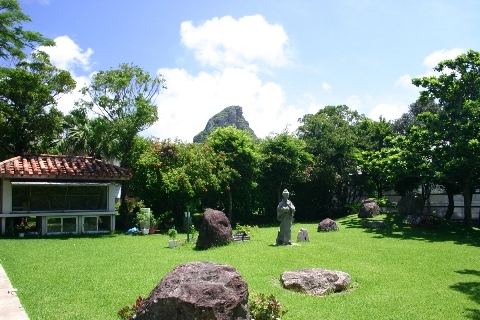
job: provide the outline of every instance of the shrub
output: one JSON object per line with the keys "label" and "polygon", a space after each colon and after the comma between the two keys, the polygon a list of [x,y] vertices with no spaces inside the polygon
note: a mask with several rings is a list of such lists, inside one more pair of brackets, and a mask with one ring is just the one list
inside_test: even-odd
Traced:
{"label": "shrub", "polygon": [[250,314],[254,320],[271,320],[280,319],[280,317],[287,313],[287,310],[282,310],[282,306],[272,293],[268,298],[265,294],[261,293],[251,293],[249,300],[249,306]]}
{"label": "shrub", "polygon": [[133,306],[126,306],[120,309],[117,313],[120,319],[125,320],[130,319],[135,313],[139,311],[143,301],[144,301],[144,298],[141,296],[139,296]]}

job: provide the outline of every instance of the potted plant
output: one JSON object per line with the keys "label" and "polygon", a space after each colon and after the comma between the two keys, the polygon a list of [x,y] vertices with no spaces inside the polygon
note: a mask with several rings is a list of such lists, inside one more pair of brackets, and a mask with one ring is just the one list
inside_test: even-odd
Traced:
{"label": "potted plant", "polygon": [[150,224],[149,233],[151,234],[155,234],[156,230],[158,229],[158,225],[160,221],[160,218],[155,218],[153,214],[154,213],[151,213],[150,220]]}
{"label": "potted plant", "polygon": [[148,234],[149,232],[151,217],[151,213],[149,208],[141,208],[139,212],[137,213],[136,218],[138,224],[142,232],[142,234]]}
{"label": "potted plant", "polygon": [[167,233],[169,237],[169,248],[174,248],[176,244],[176,240],[178,233],[176,229],[174,228],[170,228]]}
{"label": "potted plant", "polygon": [[20,238],[23,238],[25,234],[29,228],[28,223],[28,217],[24,217],[20,219],[22,220],[21,221],[16,227],[18,231],[18,234]]}

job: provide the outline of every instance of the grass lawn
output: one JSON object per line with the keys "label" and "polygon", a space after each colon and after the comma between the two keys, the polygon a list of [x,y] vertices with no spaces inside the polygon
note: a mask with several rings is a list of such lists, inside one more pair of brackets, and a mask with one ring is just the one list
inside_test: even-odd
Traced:
{"label": "grass lawn", "polygon": [[[316,233],[316,224],[294,223],[293,236],[301,228],[309,229],[310,241],[299,246],[273,246],[278,227],[260,228],[251,241],[197,252],[189,244],[173,249],[168,248],[168,237],[164,235],[134,236],[121,234],[86,237],[0,239],[0,261],[11,280],[30,319],[117,319],[116,313],[122,307],[133,304],[139,295],[147,296],[159,281],[178,264],[190,261],[211,261],[234,266],[248,284],[250,291],[274,294],[288,312],[282,319],[308,320],[323,319],[480,319],[480,229],[464,229],[456,224],[445,224],[439,229],[426,229],[403,227],[395,217],[382,215],[388,222],[388,228],[372,230],[361,228],[361,220],[352,215],[339,220],[340,232]],[[355,288],[351,293],[314,297],[288,291],[280,288],[279,279],[281,272],[300,268],[324,268],[343,271],[351,275]]]}

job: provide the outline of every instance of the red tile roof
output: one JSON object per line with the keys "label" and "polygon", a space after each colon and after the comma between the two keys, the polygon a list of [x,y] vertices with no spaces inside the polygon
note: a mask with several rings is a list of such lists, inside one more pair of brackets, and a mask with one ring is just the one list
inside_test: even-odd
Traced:
{"label": "red tile roof", "polygon": [[27,155],[19,156],[0,162],[0,177],[9,178],[38,178],[61,179],[70,179],[81,180],[88,179],[115,180],[126,180],[130,179],[132,175],[130,170],[113,165],[105,161],[86,156],[50,155],[40,154],[42,155]]}

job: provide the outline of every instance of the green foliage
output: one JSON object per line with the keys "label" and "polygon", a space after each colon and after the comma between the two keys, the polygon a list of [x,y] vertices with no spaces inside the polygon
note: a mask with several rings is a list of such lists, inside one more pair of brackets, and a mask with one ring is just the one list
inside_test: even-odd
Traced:
{"label": "green foliage", "polygon": [[350,209],[353,214],[358,215],[360,212],[361,204],[359,203],[351,203],[344,206],[349,209]]}
{"label": "green foliage", "polygon": [[138,160],[133,167],[133,177],[130,182],[132,193],[146,201],[147,205],[157,212],[171,211],[178,221],[185,210],[185,203],[194,210],[201,205],[214,207],[215,203],[209,203],[210,197],[218,199],[229,185],[233,172],[225,163],[225,155],[216,151],[212,148],[205,145],[195,143],[187,144],[181,141],[172,142],[168,140],[161,141],[153,138],[146,140],[136,140],[143,144],[142,151],[138,151]]}
{"label": "green foliage", "polygon": [[138,133],[150,127],[158,118],[157,109],[154,100],[161,88],[165,88],[165,81],[161,75],[154,77],[137,66],[124,63],[119,65],[118,69],[111,69],[107,71],[100,71],[94,75],[91,84],[81,90],[83,97],[75,103],[77,107],[86,109],[108,122],[109,128],[108,132],[110,140],[114,142],[113,153],[124,168],[128,166],[129,153],[133,146],[133,141]]}
{"label": "green foliage", "polygon": [[38,32],[24,30],[22,24],[31,21],[31,19],[21,11],[21,7],[16,0],[1,0],[0,3],[0,58],[4,59],[13,58],[23,59],[27,57],[23,50],[27,48],[34,49],[39,45],[46,46],[53,46],[55,43],[51,40],[44,37]]}
{"label": "green foliage", "polygon": [[150,227],[150,223],[153,215],[152,214],[148,208],[142,208],[138,211],[136,215],[136,220],[141,229],[146,228],[148,229]]}
{"label": "green foliage", "polygon": [[126,320],[130,319],[134,314],[140,310],[142,304],[145,299],[141,296],[139,296],[136,301],[134,305],[130,306],[126,306],[120,309],[117,313],[119,319]]}
{"label": "green foliage", "polygon": [[442,108],[438,114],[426,113],[420,114],[418,119],[421,123],[416,131],[411,134],[413,140],[428,144],[429,148],[422,152],[430,159],[432,169],[436,174],[439,180],[454,184],[461,188],[464,196],[464,223],[471,225],[471,190],[480,183],[480,177],[478,173],[480,168],[480,116],[480,57],[480,53],[470,50],[466,53],[461,54],[454,59],[442,61],[434,69],[439,75],[412,79],[414,85],[425,88],[421,92],[421,100],[436,99]]}
{"label": "green foliage", "polygon": [[[345,204],[350,203],[362,193],[361,181],[362,177],[358,170],[358,164],[356,160],[356,148],[359,144],[361,135],[357,127],[366,117],[344,105],[339,106],[327,106],[314,114],[306,115],[300,120],[301,124],[297,130],[298,135],[306,144],[306,150],[314,156],[314,163],[310,175],[312,183],[307,183],[296,193],[310,199],[312,210],[323,210],[327,215],[334,216],[340,214],[345,214]],[[325,204],[324,208],[319,207],[319,203]]]}
{"label": "green foliage", "polygon": [[86,109],[75,109],[63,118],[63,124],[64,136],[56,141],[56,148],[58,149],[58,153],[63,154],[89,155],[98,158],[112,158],[115,156],[113,152],[113,146],[116,141],[108,138],[109,129],[108,131],[109,124],[106,119],[99,117],[91,119],[88,118]]}
{"label": "green foliage", "polygon": [[168,230],[167,235],[168,235],[170,239],[175,240],[176,240],[178,233],[176,229],[174,228],[172,228]]}
{"label": "green foliage", "polygon": [[[231,127],[225,127],[223,128],[218,128],[211,133],[207,141],[207,145],[224,157],[226,166],[231,170],[227,180],[229,184],[225,186],[227,191],[222,198],[223,204],[228,204],[228,216],[231,222],[234,215],[236,220],[247,219],[255,209],[255,190],[257,186],[257,179],[259,172],[258,166],[260,157],[257,147],[253,139],[248,132]],[[232,210],[235,210],[235,215]]]}
{"label": "green foliage", "polygon": [[245,234],[250,234],[252,237],[254,232],[257,233],[259,232],[259,228],[257,225],[253,226],[249,225],[242,225],[238,223],[236,223],[235,230],[238,232],[242,232]]}
{"label": "green foliage", "polygon": [[52,65],[47,54],[39,51],[31,53],[30,60],[22,60],[15,64],[15,68],[0,68],[0,107],[0,119],[3,119],[0,135],[0,146],[3,150],[4,156],[19,155],[23,152],[28,153],[46,153],[54,144],[62,130],[61,123],[63,115],[59,110],[55,108],[58,98],[63,94],[72,91],[75,86],[75,82],[68,71],[60,70]]}
{"label": "green foliage", "polygon": [[286,188],[290,188],[296,184],[302,182],[306,182],[310,180],[310,172],[313,162],[312,155],[306,151],[306,143],[285,131],[279,134],[269,136],[262,140],[260,144],[260,151],[261,157],[260,166],[259,183],[263,186],[257,190],[261,197],[260,201],[263,212],[268,212],[270,208],[275,206],[281,200],[281,192]]}
{"label": "green foliage", "polygon": [[282,319],[280,318],[288,312],[284,308],[282,311],[282,306],[272,293],[269,297],[262,293],[257,293],[253,292],[249,298],[249,308],[251,316],[256,320],[271,320]]}

